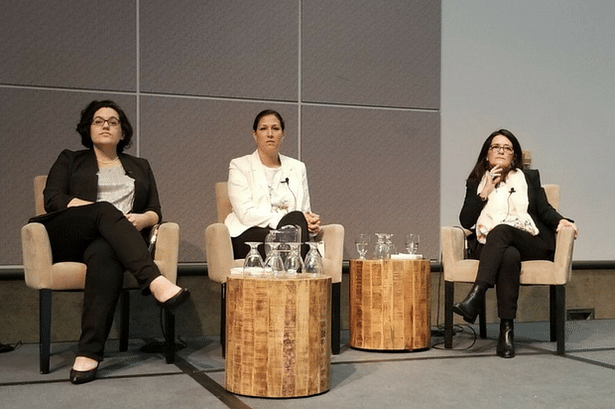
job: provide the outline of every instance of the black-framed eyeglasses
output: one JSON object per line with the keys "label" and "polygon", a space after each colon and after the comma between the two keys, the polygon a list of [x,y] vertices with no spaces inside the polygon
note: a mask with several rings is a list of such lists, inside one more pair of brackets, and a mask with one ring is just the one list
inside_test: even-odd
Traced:
{"label": "black-framed eyeglasses", "polygon": [[120,120],[116,118],[112,117],[108,119],[104,119],[100,117],[97,117],[93,119],[92,124],[93,125],[97,127],[103,127],[105,122],[107,122],[108,123],[110,127],[116,127],[120,126]]}
{"label": "black-framed eyeglasses", "polygon": [[489,149],[494,152],[498,152],[501,150],[505,151],[503,152],[510,154],[514,152],[513,147],[512,147],[508,145],[499,145],[493,144],[495,145],[491,145]]}

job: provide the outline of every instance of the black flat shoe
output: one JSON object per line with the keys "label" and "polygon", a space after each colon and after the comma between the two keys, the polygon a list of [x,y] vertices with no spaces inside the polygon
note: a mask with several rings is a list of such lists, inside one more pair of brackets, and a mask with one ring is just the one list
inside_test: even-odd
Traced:
{"label": "black flat shoe", "polygon": [[480,286],[475,284],[462,302],[453,305],[453,312],[462,316],[465,321],[473,324],[481,309],[484,302],[484,298],[486,289]]}
{"label": "black flat shoe", "polygon": [[96,367],[90,370],[86,371],[80,371],[73,369],[71,369],[69,378],[71,383],[76,384],[81,384],[90,382],[96,379],[97,369],[98,371],[98,364]]}
{"label": "black flat shoe", "polygon": [[178,293],[166,301],[162,302],[156,301],[159,306],[165,309],[170,312],[172,312],[181,305],[186,302],[190,297],[190,293],[188,289],[182,288]]}
{"label": "black flat shoe", "polygon": [[503,358],[511,358],[515,357],[514,336],[514,327],[513,320],[502,320],[500,324],[500,334],[496,349],[497,355]]}

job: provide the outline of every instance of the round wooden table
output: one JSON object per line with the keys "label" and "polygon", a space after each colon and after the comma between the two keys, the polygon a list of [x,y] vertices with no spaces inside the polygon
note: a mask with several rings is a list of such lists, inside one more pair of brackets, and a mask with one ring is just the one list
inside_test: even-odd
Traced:
{"label": "round wooden table", "polygon": [[413,350],[429,348],[431,332],[430,273],[430,260],[350,260],[350,347],[373,350]]}
{"label": "round wooden table", "polygon": [[270,278],[239,275],[228,277],[226,287],[226,334],[225,371],[226,389],[237,394],[260,397],[297,397],[314,395],[330,390],[330,361],[331,280],[329,276],[300,274],[290,278]]}

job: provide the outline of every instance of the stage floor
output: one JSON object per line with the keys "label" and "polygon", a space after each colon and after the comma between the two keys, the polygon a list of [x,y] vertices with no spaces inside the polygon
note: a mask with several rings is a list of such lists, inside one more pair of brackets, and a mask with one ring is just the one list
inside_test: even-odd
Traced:
{"label": "stage floor", "polygon": [[187,408],[354,408],[545,408],[615,408],[613,400],[613,380],[615,373],[615,320],[591,320],[566,322],[566,356],[555,355],[555,343],[547,342],[549,335],[548,323],[517,323],[515,329],[517,357],[503,360],[495,355],[498,324],[488,326],[488,339],[475,339],[476,326],[466,327],[454,337],[454,350],[443,350],[442,337],[432,336],[432,349],[413,352],[369,352],[348,348],[348,333],[343,333],[341,354],[332,356],[330,392],[306,398],[282,399],[252,398],[234,395],[224,390],[224,364],[218,337],[204,337],[185,339],[187,347],[178,351],[176,364],[167,365],[162,354],[139,352],[140,347],[152,340],[132,339],[127,352],[117,353],[117,340],[107,342],[107,357],[101,364],[97,380],[89,384],[73,385],[68,382],[68,374],[74,358],[76,343],[57,343],[52,345],[51,374],[41,375],[38,370],[38,344],[21,345],[14,351],[0,354],[0,407],[4,409],[37,407],[52,408]]}

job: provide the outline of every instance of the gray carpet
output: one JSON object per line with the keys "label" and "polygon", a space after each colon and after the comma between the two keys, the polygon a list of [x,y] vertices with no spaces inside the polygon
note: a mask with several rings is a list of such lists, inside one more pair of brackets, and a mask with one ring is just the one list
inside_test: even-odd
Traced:
{"label": "gray carpet", "polygon": [[[162,355],[138,352],[145,340],[132,339],[128,352],[118,353],[116,340],[107,343],[107,356],[101,365],[98,380],[84,385],[72,385],[67,380],[75,349],[75,343],[54,344],[52,349],[51,374],[38,374],[38,344],[21,345],[14,351],[0,354],[0,407],[4,409],[21,408],[256,408],[444,408],[613,408],[613,377],[615,373],[615,320],[594,320],[590,321],[570,321],[566,323],[566,356],[554,355],[555,344],[548,341],[548,323],[519,323],[515,327],[517,358],[504,360],[495,355],[497,325],[488,326],[488,339],[475,339],[472,327],[466,327],[454,337],[454,350],[442,350],[441,338],[432,336],[432,349],[414,352],[371,352],[352,349],[343,344],[341,355],[332,356],[330,391],[317,396],[291,399],[270,399],[236,396],[224,390],[224,361],[217,336],[185,339],[187,347],[178,352],[177,362],[167,366]],[[346,332],[342,340],[347,343],[348,337]]]}

